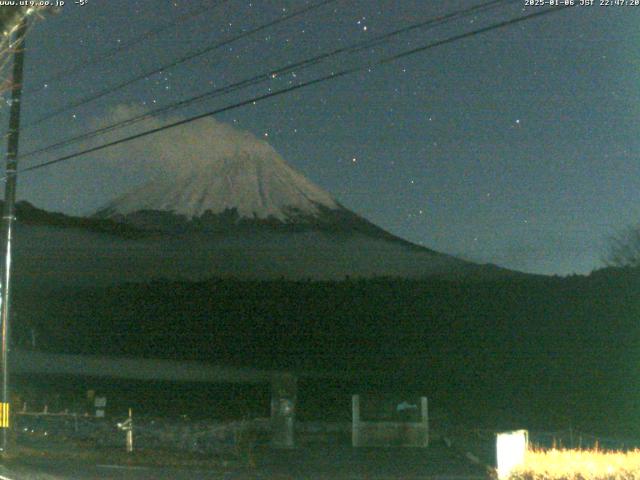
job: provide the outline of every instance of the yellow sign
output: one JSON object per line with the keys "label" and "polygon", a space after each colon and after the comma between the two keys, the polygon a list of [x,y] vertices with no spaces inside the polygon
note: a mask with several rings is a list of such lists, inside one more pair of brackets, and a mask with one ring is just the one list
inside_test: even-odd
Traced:
{"label": "yellow sign", "polygon": [[10,405],[11,404],[7,403],[0,402],[0,428],[9,428],[10,422],[9,424],[10,410]]}

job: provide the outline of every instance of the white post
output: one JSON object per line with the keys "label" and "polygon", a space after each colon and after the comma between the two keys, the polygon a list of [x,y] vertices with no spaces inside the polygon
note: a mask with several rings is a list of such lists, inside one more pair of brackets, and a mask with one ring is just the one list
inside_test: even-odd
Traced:
{"label": "white post", "polygon": [[271,417],[272,437],[272,446],[279,448],[295,448],[295,416],[297,397],[297,377],[292,374],[284,373],[286,374],[276,374],[272,379]]}
{"label": "white post", "polygon": [[133,409],[129,408],[128,427],[128,429],[126,433],[126,449],[127,453],[132,453],[133,451],[133,427],[132,414],[132,410]]}
{"label": "white post", "polygon": [[126,432],[126,449],[127,453],[133,453],[133,429],[132,410],[133,409],[129,408],[129,415],[127,419],[123,422],[117,424],[118,429],[122,430]]}

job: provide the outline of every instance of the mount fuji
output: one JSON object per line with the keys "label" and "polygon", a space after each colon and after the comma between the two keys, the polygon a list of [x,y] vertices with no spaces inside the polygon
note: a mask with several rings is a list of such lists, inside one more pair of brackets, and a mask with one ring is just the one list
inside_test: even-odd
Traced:
{"label": "mount fuji", "polygon": [[346,277],[394,276],[412,278],[428,276],[479,277],[502,275],[508,271],[489,265],[478,265],[410,243],[386,231],[344,207],[328,193],[287,164],[269,144],[250,134],[233,129],[225,131],[223,147],[214,149],[196,158],[187,158],[166,171],[165,175],[113,200],[88,217],[73,217],[41,210],[25,202],[18,205],[18,227],[15,245],[15,279],[31,285],[105,285],[127,282],[147,282],[155,279],[202,280],[214,277],[316,279],[340,279]]}
{"label": "mount fuji", "polygon": [[169,178],[153,181],[110,202],[95,213],[94,218],[107,219],[142,230],[169,233],[215,233],[227,235],[240,232],[294,232],[313,231],[329,233],[362,234],[370,237],[411,244],[392,235],[344,207],[328,193],[287,164],[281,156],[267,143],[254,137],[240,139],[233,152],[213,153],[210,157],[174,174]]}
{"label": "mount fuji", "polygon": [[250,150],[238,148],[232,157],[214,157],[187,172],[163,181],[148,184],[111,202],[97,213],[98,217],[110,217],[128,221],[138,213],[146,211],[166,211],[190,220],[209,214],[215,215],[234,210],[243,219],[280,221],[284,223],[296,221],[303,217],[318,215],[322,209],[334,210],[340,208],[339,204],[327,193],[292,168],[265,142],[258,142]]}

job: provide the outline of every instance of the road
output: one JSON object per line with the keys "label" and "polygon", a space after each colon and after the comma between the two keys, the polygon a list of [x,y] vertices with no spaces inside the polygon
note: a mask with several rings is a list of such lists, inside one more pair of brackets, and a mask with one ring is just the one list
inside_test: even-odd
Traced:
{"label": "road", "polygon": [[321,446],[312,448],[274,451],[266,448],[256,452],[256,468],[222,468],[213,470],[173,467],[167,468],[127,466],[38,459],[25,460],[10,465],[0,476],[0,480],[191,480],[201,480],[256,480],[260,479],[291,480],[306,479],[365,480],[427,480],[483,480],[488,478],[486,468],[472,463],[459,453],[444,446],[431,447],[427,449],[356,449],[338,446]]}

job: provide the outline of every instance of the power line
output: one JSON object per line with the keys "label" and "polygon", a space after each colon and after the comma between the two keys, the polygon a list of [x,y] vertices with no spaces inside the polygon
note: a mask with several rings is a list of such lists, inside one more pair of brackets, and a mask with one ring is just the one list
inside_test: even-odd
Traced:
{"label": "power line", "polygon": [[[205,7],[189,12],[177,17],[172,21],[153,29],[148,30],[133,38],[127,42],[121,44],[113,49],[94,55],[85,61],[77,64],[69,68],[57,72],[47,79],[45,83],[55,82],[63,77],[68,76],[104,60],[110,58],[131,48],[148,39],[158,35],[173,27],[178,25],[192,18],[199,16],[206,12],[214,9],[228,2],[230,0],[219,0],[219,1]],[[43,86],[26,92],[29,94],[36,94],[48,88]]]}
{"label": "power line", "polygon": [[212,98],[224,95],[268,80],[295,70],[296,71],[314,66],[331,57],[345,53],[351,53],[379,45],[393,37],[421,28],[437,26],[459,18],[491,9],[506,3],[513,3],[520,0],[491,0],[491,1],[420,22],[395,30],[349,46],[338,48],[311,58],[289,64],[275,70],[269,70],[250,78],[222,87],[214,89],[187,99],[134,116],[111,125],[87,132],[23,154],[20,158],[26,158],[38,154],[44,153],[124,127],[129,126],[149,118],[190,105],[206,98]]}
{"label": "power line", "polygon": [[258,96],[204,113],[136,134],[48,161],[19,170],[19,173],[27,172],[36,170],[81,156],[144,137],[158,132],[189,123],[214,115],[255,103],[327,81],[336,79],[374,67],[384,65],[437,47],[498,29],[503,28],[548,14],[571,8],[570,4],[539,11],[523,16],[500,22],[492,25],[454,36],[384,58],[375,62],[337,72],[333,72],[328,75],[293,86]]}
{"label": "power line", "polygon": [[323,0],[318,3],[298,10],[290,14],[250,30],[234,36],[210,46],[192,52],[176,60],[150,71],[123,82],[90,95],[86,96],[79,100],[70,103],[39,118],[33,122],[24,127],[27,128],[35,126],[47,120],[63,113],[69,110],[83,105],[98,99],[139,81],[172,68],[234,42],[252,35],[266,29],[336,1],[337,0]]}

